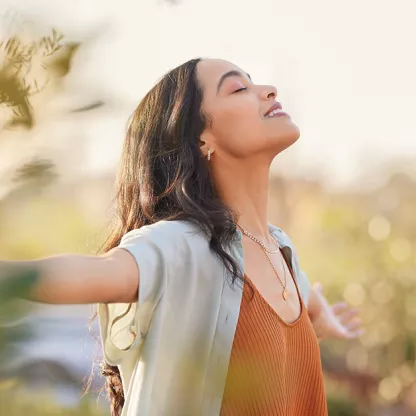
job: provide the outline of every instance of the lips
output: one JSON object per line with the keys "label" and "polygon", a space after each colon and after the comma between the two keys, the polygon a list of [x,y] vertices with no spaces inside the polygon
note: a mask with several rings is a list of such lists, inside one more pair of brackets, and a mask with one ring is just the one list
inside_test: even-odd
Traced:
{"label": "lips", "polygon": [[281,103],[277,102],[276,103],[272,105],[269,109],[264,115],[265,117],[273,111],[276,110],[282,110],[282,106]]}

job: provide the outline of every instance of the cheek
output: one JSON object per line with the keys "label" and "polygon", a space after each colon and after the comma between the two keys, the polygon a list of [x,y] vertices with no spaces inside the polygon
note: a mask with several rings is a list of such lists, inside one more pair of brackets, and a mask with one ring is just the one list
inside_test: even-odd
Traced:
{"label": "cheek", "polygon": [[239,148],[241,150],[258,142],[262,135],[263,121],[259,113],[258,106],[240,104],[230,108],[224,108],[217,112],[213,116],[213,129],[216,137],[221,147],[230,150]]}

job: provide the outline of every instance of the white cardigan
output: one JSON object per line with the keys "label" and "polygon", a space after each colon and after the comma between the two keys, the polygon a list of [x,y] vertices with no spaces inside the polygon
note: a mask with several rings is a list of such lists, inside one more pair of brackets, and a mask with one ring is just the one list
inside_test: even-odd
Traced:
{"label": "white cardigan", "polygon": [[[100,328],[105,361],[119,367],[125,392],[125,404],[122,416],[217,416],[220,411],[234,336],[238,319],[243,286],[237,283],[231,287],[223,264],[209,248],[209,238],[194,225],[186,221],[163,221],[127,233],[122,239],[119,247],[128,250],[134,257],[140,270],[139,302],[132,304],[99,304]],[[296,253],[288,236],[280,229],[270,225],[269,230],[278,241],[291,264],[303,300],[306,305],[310,288],[307,277],[300,269]],[[242,234],[239,229],[228,251],[244,273]]]}

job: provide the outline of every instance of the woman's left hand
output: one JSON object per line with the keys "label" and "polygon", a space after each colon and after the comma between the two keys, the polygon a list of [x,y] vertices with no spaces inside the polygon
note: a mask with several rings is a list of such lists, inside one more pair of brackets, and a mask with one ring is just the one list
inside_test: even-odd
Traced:
{"label": "woman's left hand", "polygon": [[353,308],[343,302],[337,303],[330,305],[323,294],[322,284],[318,283],[312,286],[312,297],[318,306],[319,312],[312,322],[314,328],[318,339],[343,339],[347,340],[357,338],[364,333],[361,320],[359,316],[359,311],[357,308]]}

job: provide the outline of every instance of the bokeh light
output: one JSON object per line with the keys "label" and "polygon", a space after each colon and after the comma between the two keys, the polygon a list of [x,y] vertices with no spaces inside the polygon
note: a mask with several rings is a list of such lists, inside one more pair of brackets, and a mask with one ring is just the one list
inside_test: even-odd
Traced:
{"label": "bokeh light", "polygon": [[369,221],[368,229],[369,235],[376,241],[380,241],[384,240],[389,236],[391,229],[391,225],[390,223],[385,217],[381,216],[376,216]]}

